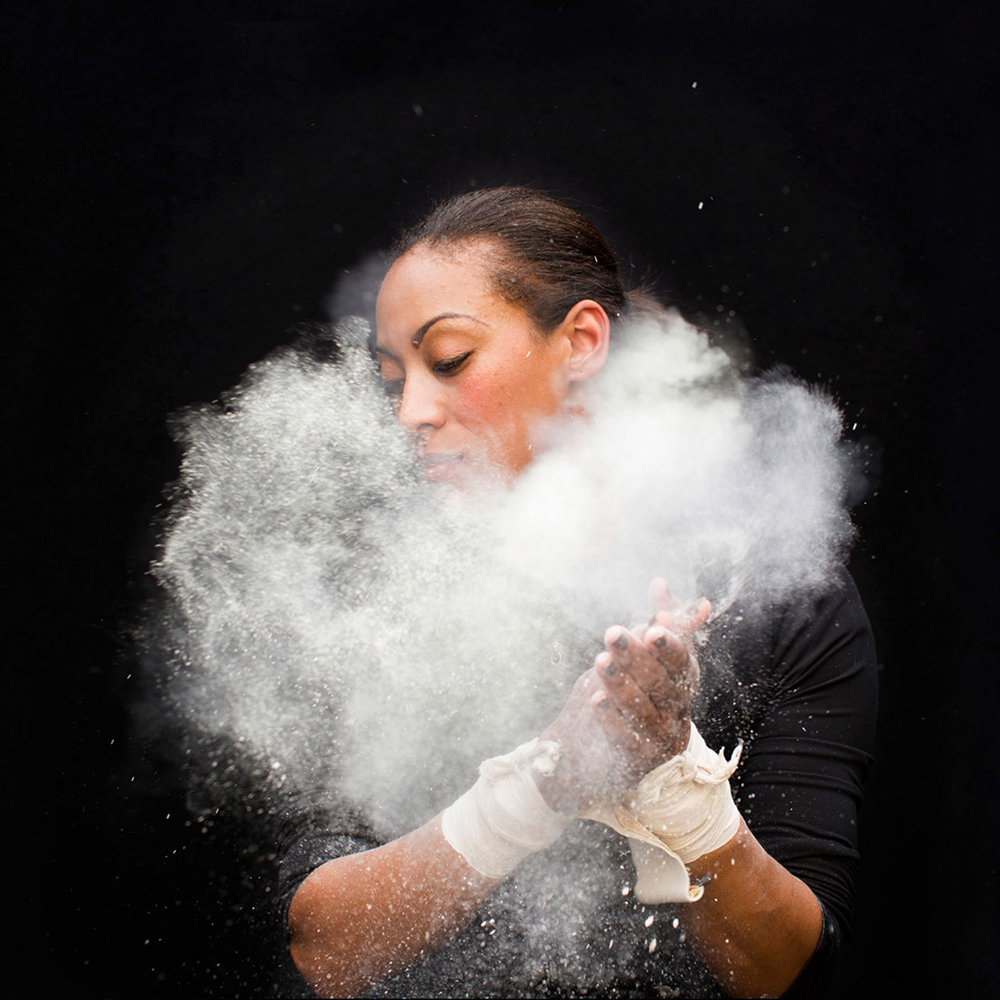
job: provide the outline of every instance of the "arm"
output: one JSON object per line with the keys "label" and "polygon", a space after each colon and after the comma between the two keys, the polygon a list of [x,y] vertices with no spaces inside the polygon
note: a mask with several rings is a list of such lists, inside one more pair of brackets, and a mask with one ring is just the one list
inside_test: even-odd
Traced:
{"label": "arm", "polygon": [[[479,874],[445,839],[438,819],[383,847],[336,859],[317,868],[301,885],[289,908],[292,956],[301,974],[320,996],[349,996],[404,968],[444,945],[463,927],[502,880]],[[608,630],[607,649],[578,681],[566,706],[542,737],[560,742],[564,753],[554,776],[536,779],[543,796],[554,810],[571,815],[606,793],[609,784],[621,791],[633,786],[643,774],[686,747],[690,733],[689,704],[697,685],[697,664],[685,639],[710,613],[704,601],[691,618],[673,623],[677,633],[661,627],[648,630],[643,642],[618,627]],[[704,964],[722,985],[735,993],[781,993],[811,954],[819,935],[819,906],[807,887],[770,859],[742,823],[738,834],[723,847],[689,865],[693,878],[710,872],[714,879],[702,900],[685,908],[685,929]],[[635,679],[639,676],[656,697],[656,705]]]}
{"label": "arm", "polygon": [[[735,834],[727,842],[687,862],[692,880],[711,877],[701,901],[678,908],[690,943],[705,965],[725,990],[736,995],[777,996],[789,987],[812,954],[820,937],[823,911],[811,889],[766,853],[741,819]],[[595,663],[608,699],[598,714],[610,745],[621,748],[637,742],[643,749],[617,768],[627,781],[634,777],[636,765],[650,769],[685,747],[690,730],[690,703],[698,684],[698,665],[687,637],[707,616],[707,602],[686,621],[675,611],[661,608],[650,627],[639,637],[620,629],[608,631],[608,651],[600,655]]]}
{"label": "arm", "polygon": [[[453,845],[477,848],[468,855],[488,870],[499,861],[489,852],[498,842],[516,845],[513,855],[503,850],[499,868],[509,872],[518,857],[553,841],[569,818],[553,814],[535,790],[533,803],[490,813],[488,823],[494,833],[484,841],[477,829],[476,797],[463,796],[452,808],[418,830],[380,847],[322,863],[302,882],[291,902],[288,914],[291,955],[302,976],[320,996],[352,995],[439,949],[468,922],[503,878],[482,874]],[[589,704],[601,684],[592,670],[580,677],[555,724],[567,734],[566,745],[578,781],[585,777],[598,788],[607,768],[607,755],[599,750],[603,740]],[[466,820],[472,808],[472,827],[463,830],[453,811],[463,802]],[[449,838],[460,835],[459,841],[446,839],[441,821],[446,814],[453,816]],[[555,828],[539,835],[538,808]],[[532,778],[523,777],[532,790]]]}
{"label": "arm", "polygon": [[335,859],[316,869],[299,887],[289,909],[290,949],[295,964],[311,988],[321,997],[351,996],[445,944],[472,916],[501,880],[488,878],[476,871],[445,840],[438,817],[416,831],[376,849]]}
{"label": "arm", "polygon": [[[304,976],[321,995],[344,995],[398,971],[444,944],[501,881],[480,876],[445,842],[436,821],[390,845],[323,865],[302,885],[289,913],[293,955]],[[565,709],[543,736],[561,742],[564,753],[554,776],[537,781],[552,808],[571,815],[606,790],[608,779],[617,778],[620,792],[686,745],[690,731],[689,705],[699,677],[687,637],[707,616],[707,603],[686,620],[661,613],[640,640],[619,629],[608,630],[608,648],[579,681]],[[722,847],[688,863],[693,877],[714,874],[702,900],[680,908],[688,937],[711,973],[733,993],[777,994],[786,988],[811,953],[819,936],[819,907],[808,887],[769,856],[741,823],[736,836]],[[765,788],[776,781],[769,752],[766,764],[756,766],[751,806],[761,802]],[[798,787],[798,780],[791,786],[776,786],[774,797],[783,801],[782,788]],[[801,733],[799,709],[794,709],[795,733]],[[778,843],[767,824],[768,844]],[[779,843],[783,858],[796,857]],[[792,711],[786,697],[777,703]]]}
{"label": "arm", "polygon": [[734,667],[746,682],[758,677],[763,683],[752,725],[754,736],[734,781],[734,794],[749,828],[769,855],[809,886],[822,905],[824,924],[819,946],[791,990],[797,997],[821,992],[833,969],[842,941],[850,935],[851,913],[859,865],[858,820],[865,778],[872,762],[878,682],[874,641],[864,608],[850,577],[845,573],[824,593],[800,600],[769,617],[770,629],[753,625],[736,641],[743,663]]}
{"label": "arm", "polygon": [[735,996],[779,996],[791,985],[815,949],[821,932],[822,914],[817,898],[807,886],[768,855],[742,820],[738,833],[730,842],[687,866],[694,881],[710,875],[703,899],[678,909],[686,933],[698,957],[726,991]]}

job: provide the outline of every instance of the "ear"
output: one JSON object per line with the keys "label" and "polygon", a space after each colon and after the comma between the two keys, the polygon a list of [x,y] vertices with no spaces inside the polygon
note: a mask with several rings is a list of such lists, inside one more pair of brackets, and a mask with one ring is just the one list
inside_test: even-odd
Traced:
{"label": "ear", "polygon": [[610,320],[604,308],[594,300],[581,300],[569,310],[562,324],[562,331],[570,345],[569,368],[569,381],[583,381],[600,371],[604,366],[608,356],[610,332]]}

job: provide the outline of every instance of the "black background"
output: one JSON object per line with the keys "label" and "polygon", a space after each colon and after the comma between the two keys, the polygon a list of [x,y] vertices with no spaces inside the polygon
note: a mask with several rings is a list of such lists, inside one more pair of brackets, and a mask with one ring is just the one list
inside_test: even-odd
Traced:
{"label": "black background", "polygon": [[783,0],[737,3],[404,4],[375,0],[365,3],[14,3],[6,20],[15,114],[7,136],[11,358],[5,430],[13,511],[7,522],[13,579],[7,821],[17,836],[9,909],[23,934],[9,968],[27,971],[31,994],[91,997],[267,995],[268,959],[239,883],[246,843],[190,825],[182,790],[150,774],[129,708],[138,682],[124,627],[145,595],[151,518],[178,459],[165,427],[171,410],[217,396],[301,319],[320,318],[335,281],[438,197],[488,182],[528,182],[576,200],[611,236],[635,280],[651,277],[709,323],[737,314],[762,368],[779,362],[836,393],[854,437],[878,455],[851,565],[876,628],[882,671],[880,751],[863,818],[864,866],[854,947],[835,985],[839,996],[988,995],[996,986],[996,752],[995,381],[994,249],[997,13],[988,3],[835,5]]}

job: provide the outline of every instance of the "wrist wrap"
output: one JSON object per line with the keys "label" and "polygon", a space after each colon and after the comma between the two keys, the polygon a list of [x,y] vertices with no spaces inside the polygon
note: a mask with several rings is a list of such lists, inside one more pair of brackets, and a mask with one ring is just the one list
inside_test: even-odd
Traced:
{"label": "wrist wrap", "polygon": [[536,784],[534,772],[551,776],[560,757],[556,742],[534,739],[508,754],[488,759],[481,764],[477,783],[442,814],[442,831],[449,844],[464,857],[471,866],[483,875],[496,878],[505,877],[529,854],[550,846],[561,834],[572,818],[553,811],[545,801]]}
{"label": "wrist wrap", "polygon": [[724,752],[711,751],[692,722],[688,748],[648,773],[620,803],[602,804],[589,812],[587,818],[597,819],[629,838],[637,875],[635,898],[642,903],[688,902],[702,898],[703,886],[692,886],[685,865],[724,845],[736,834],[740,823],[740,815],[732,799],[728,779],[736,770],[742,750],[741,744],[727,761]]}

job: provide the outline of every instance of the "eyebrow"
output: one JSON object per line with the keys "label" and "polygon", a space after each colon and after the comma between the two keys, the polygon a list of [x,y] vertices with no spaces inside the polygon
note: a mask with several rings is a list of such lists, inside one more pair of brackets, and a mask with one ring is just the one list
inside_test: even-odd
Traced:
{"label": "eyebrow", "polygon": [[[428,331],[435,323],[439,323],[444,319],[471,319],[473,323],[478,323],[481,327],[486,325],[482,320],[465,313],[443,313],[429,320],[414,333],[410,343],[415,347],[419,347]],[[375,354],[383,354],[388,358],[396,359],[396,355],[386,347],[375,344]]]}
{"label": "eyebrow", "polygon": [[[411,345],[415,348],[419,348],[426,334],[434,324],[446,319],[457,318],[468,319],[480,325],[486,325],[482,320],[468,314],[448,312],[433,317],[416,330],[411,340]],[[387,349],[376,344],[375,353],[385,355],[395,360],[395,355]]]}
{"label": "eyebrow", "polygon": [[464,318],[469,319],[479,324],[484,322],[475,317],[467,314],[462,314],[449,312],[441,314],[429,320],[420,327],[415,333],[411,341],[413,348],[418,348],[427,333],[432,326],[441,320],[455,318]]}

